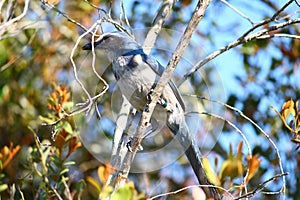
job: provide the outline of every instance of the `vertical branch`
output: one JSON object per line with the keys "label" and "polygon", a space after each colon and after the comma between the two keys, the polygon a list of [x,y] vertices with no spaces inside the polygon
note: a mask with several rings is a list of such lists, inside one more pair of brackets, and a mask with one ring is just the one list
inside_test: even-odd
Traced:
{"label": "vertical branch", "polygon": [[149,54],[152,48],[153,47],[157,37],[160,32],[162,27],[165,22],[166,18],[168,17],[172,10],[172,8],[175,2],[174,0],[165,0],[162,4],[158,11],[157,16],[154,18],[153,23],[153,24],[146,37],[143,45],[143,49],[146,54]]}
{"label": "vertical branch", "polygon": [[[127,148],[124,142],[124,135],[129,127],[131,123],[130,116],[131,118],[130,111],[130,104],[127,99],[123,96],[123,101],[116,122],[116,127],[114,133],[113,145],[111,158],[110,163],[114,169],[120,169],[121,165],[124,161],[126,156]],[[172,8],[175,2],[174,0],[166,0],[162,4],[157,13],[153,21],[153,25],[149,31],[144,42],[143,47],[146,53],[149,53],[155,42],[157,37],[161,30],[167,17],[168,17],[172,10]],[[117,178],[120,172],[115,173],[110,175],[106,184],[107,185],[112,185],[116,182],[118,182]],[[117,126],[123,124],[120,122],[126,122],[125,127]]]}

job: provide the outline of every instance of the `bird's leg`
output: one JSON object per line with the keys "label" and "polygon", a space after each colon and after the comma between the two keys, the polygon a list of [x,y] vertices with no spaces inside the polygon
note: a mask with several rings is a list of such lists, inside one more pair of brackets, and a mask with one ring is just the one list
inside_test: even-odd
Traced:
{"label": "bird's leg", "polygon": [[[128,136],[128,141],[126,142],[126,146],[128,150],[128,151],[133,152],[132,148],[132,144],[133,138],[131,135],[129,138]],[[139,144],[137,151],[142,151],[143,149],[144,148],[140,145]]]}
{"label": "bird's leg", "polygon": [[[173,110],[168,103],[164,98],[160,97],[157,102],[157,104],[161,105],[167,112],[171,112],[172,114]],[[149,105],[151,102],[152,98],[152,94],[156,85],[157,84],[154,84],[147,95],[147,102],[145,107],[145,111],[148,112],[149,112]]]}
{"label": "bird's leg", "polygon": [[173,111],[173,110],[170,106],[166,100],[161,97],[159,98],[157,103],[161,105],[166,111],[172,113]]}
{"label": "bird's leg", "polygon": [[147,98],[147,102],[145,106],[145,111],[148,112],[149,112],[149,105],[151,102],[152,98],[152,94],[154,90],[153,87],[152,87],[147,95],[146,100]]}

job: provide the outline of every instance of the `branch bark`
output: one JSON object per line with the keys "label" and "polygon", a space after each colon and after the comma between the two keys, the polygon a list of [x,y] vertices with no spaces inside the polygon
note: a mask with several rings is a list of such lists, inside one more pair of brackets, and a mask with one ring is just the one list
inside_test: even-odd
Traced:
{"label": "branch bark", "polygon": [[[125,162],[126,156],[127,148],[124,141],[124,136],[126,133],[126,129],[130,128],[130,116],[130,104],[127,99],[123,96],[123,101],[121,107],[121,109],[118,115],[118,119],[116,120],[116,124],[121,124],[125,122],[126,123],[125,127],[121,127],[117,126],[114,133],[113,148],[111,158],[111,164],[114,169],[118,169],[122,168],[121,164]],[[144,52],[148,54],[154,45],[155,41],[163,26],[166,19],[170,14],[173,6],[175,2],[174,0],[165,0],[162,4],[157,13],[154,19],[153,24],[147,35],[143,45]],[[112,186],[116,189],[124,183],[117,183],[123,179],[118,179],[120,171],[118,171],[110,175],[106,184]],[[126,119],[123,117],[126,116]]]}

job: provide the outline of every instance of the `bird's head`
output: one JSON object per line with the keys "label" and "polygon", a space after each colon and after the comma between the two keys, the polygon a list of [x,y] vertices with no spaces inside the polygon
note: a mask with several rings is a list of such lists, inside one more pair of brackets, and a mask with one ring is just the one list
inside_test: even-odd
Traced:
{"label": "bird's head", "polygon": [[[102,50],[106,52],[109,59],[111,60],[115,59],[115,58],[126,54],[132,51],[138,50],[142,50],[142,47],[132,38],[125,33],[121,32],[112,32],[108,33],[105,33],[100,36],[94,43],[94,48],[97,49]],[[87,43],[81,48],[84,50],[92,50],[92,43]]]}

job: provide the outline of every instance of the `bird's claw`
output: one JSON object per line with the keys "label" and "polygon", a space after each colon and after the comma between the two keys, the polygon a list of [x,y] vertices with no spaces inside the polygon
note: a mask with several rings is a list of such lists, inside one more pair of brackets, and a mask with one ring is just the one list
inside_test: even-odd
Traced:
{"label": "bird's claw", "polygon": [[[127,148],[129,152],[133,152],[132,145],[133,137],[129,137],[127,142],[126,145]],[[142,151],[143,149],[144,148],[140,145],[139,144],[137,151]]]}

